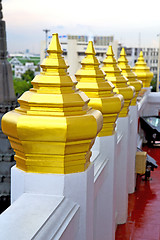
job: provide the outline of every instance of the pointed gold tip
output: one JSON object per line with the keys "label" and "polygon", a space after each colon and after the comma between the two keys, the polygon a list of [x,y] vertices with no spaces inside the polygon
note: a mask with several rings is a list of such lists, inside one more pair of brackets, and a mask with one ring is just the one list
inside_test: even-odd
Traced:
{"label": "pointed gold tip", "polygon": [[89,41],[87,48],[85,53],[88,54],[96,55],[94,54],[96,54],[95,51],[93,44],[93,42],[91,41]]}
{"label": "pointed gold tip", "polygon": [[139,57],[143,57],[143,52],[141,50],[140,53]]}
{"label": "pointed gold tip", "polygon": [[114,56],[114,54],[111,44],[108,48],[107,52],[107,56]]}
{"label": "pointed gold tip", "polygon": [[63,52],[59,41],[58,35],[59,34],[55,33],[53,35],[52,33],[52,38],[48,48],[47,52],[53,52],[62,53]]}
{"label": "pointed gold tip", "polygon": [[122,48],[120,55],[121,56],[126,56],[126,53],[124,48]]}

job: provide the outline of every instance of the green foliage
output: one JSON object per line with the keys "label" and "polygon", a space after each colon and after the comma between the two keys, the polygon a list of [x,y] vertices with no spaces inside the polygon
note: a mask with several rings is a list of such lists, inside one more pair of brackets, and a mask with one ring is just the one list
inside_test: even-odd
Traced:
{"label": "green foliage", "polygon": [[22,73],[21,79],[17,78],[16,77],[13,81],[15,93],[17,97],[18,97],[24,93],[24,92],[29,90],[32,86],[31,81],[33,80],[34,76],[34,72],[31,70],[27,70],[23,75]]}
{"label": "green foliage", "polygon": [[33,80],[34,76],[34,72],[32,70],[28,69],[24,74],[22,74],[21,78],[23,79],[21,80],[25,80],[23,81],[29,82]]}
{"label": "green foliage", "polygon": [[35,71],[40,72],[40,66],[38,64],[35,70]]}
{"label": "green foliage", "polygon": [[157,76],[157,74],[155,74],[151,82],[150,86],[152,86],[152,90],[150,91],[155,92],[156,92]]}
{"label": "green foliage", "polygon": [[30,87],[31,87],[29,82],[23,81],[22,79],[16,78],[13,80],[14,88],[14,90],[17,97],[18,97],[22,94],[24,94],[22,93],[30,89]]}

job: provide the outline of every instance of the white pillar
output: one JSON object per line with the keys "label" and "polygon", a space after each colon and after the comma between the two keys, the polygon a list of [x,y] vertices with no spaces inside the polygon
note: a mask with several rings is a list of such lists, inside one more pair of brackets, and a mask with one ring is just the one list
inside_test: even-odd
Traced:
{"label": "white pillar", "polygon": [[[94,144],[92,150],[95,151],[99,152],[99,155],[95,161],[95,165],[101,166],[101,164],[104,166],[99,175],[95,180],[94,193],[94,240],[103,240],[105,239],[110,240],[114,240],[115,238],[115,182],[115,152],[116,138],[116,134],[115,134],[111,136],[101,137],[97,137],[96,139],[95,146]],[[103,164],[106,160],[107,163],[103,165]]]}
{"label": "white pillar", "polygon": [[128,179],[127,178],[128,174],[127,170],[128,166],[128,143],[129,121],[129,117],[122,117],[117,119],[117,136],[116,155],[116,175],[115,173],[116,181],[116,212],[117,216],[116,223],[118,224],[122,224],[126,222],[128,214],[128,182],[127,184]]}
{"label": "white pillar", "polygon": [[135,168],[135,160],[137,148],[137,137],[138,119],[137,105],[135,106],[130,106],[129,117],[129,130],[128,147],[128,178],[127,176],[128,182],[128,193],[133,193],[135,190],[136,179]]}
{"label": "white pillar", "polygon": [[70,199],[79,205],[80,207],[79,232],[78,231],[76,240],[93,240],[93,211],[94,205],[93,207],[94,195],[94,169],[92,163],[88,169],[84,172],[69,174],[63,175],[65,174],[45,174],[27,173],[15,167],[12,168],[11,173],[12,184],[11,185],[11,193],[12,203],[19,197],[24,193],[30,193],[46,195],[53,195],[64,196]]}
{"label": "white pillar", "polygon": [[69,72],[70,76],[71,76],[75,78],[75,74],[80,67],[78,59],[77,43],[77,40],[75,39],[68,39],[67,42],[68,40],[67,45],[67,57],[66,55],[67,62],[70,67],[69,68]]}

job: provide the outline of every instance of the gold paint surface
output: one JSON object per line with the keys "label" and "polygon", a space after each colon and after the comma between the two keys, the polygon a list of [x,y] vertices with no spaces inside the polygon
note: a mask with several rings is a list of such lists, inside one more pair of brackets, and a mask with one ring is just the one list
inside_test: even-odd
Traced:
{"label": "gold paint surface", "polygon": [[143,85],[143,87],[150,87],[150,83],[153,77],[153,73],[151,72],[149,67],[147,65],[145,61],[143,56],[143,52],[141,51],[138,59],[136,63],[135,62],[135,66],[132,69],[135,74],[137,75],[137,79],[142,81]]}
{"label": "gold paint surface", "polygon": [[47,52],[49,54],[42,63],[42,72],[34,78],[32,82],[33,88],[23,94],[18,100],[20,107],[4,115],[2,121],[2,129],[5,134],[8,135],[11,145],[15,152],[15,158],[17,167],[26,172],[45,173],[60,173],[64,174],[84,171],[90,164],[91,151],[90,150],[94,142],[96,136],[102,128],[103,120],[102,114],[97,110],[92,109],[88,106],[89,98],[82,92],[77,89],[76,88],[77,81],[73,81],[67,73],[67,66],[62,55],[62,51],[57,34],[53,34],[53,36]]}
{"label": "gold paint surface", "polygon": [[106,81],[110,81],[115,87],[113,91],[117,93],[118,94],[122,94],[122,95],[124,99],[124,106],[121,111],[119,115],[119,117],[125,117],[127,116],[129,111],[129,107],[131,104],[132,99],[135,97],[135,88],[132,86],[127,85],[128,79],[121,74],[121,71],[114,56],[112,46],[109,46],[106,55],[108,56],[104,59],[103,63],[103,67],[101,69],[105,72],[106,76],[106,78],[105,76]]}
{"label": "gold paint surface", "polygon": [[89,41],[87,49],[85,53],[86,53],[86,57],[82,60],[81,65],[82,65],[81,69],[77,71],[75,75],[78,82],[77,87],[81,90],[86,93],[86,94],[90,99],[89,106],[94,108],[95,109],[100,110],[103,115],[103,127],[101,131],[98,135],[99,136],[106,136],[111,135],[114,133],[115,129],[115,122],[123,105],[123,96],[119,94],[117,94],[113,92],[114,86],[111,82],[107,81],[105,81],[105,75],[101,69],[99,67],[100,64],[98,60],[95,55],[96,55],[94,47],[92,41]]}
{"label": "gold paint surface", "polygon": [[123,47],[120,54],[120,58],[118,60],[118,65],[121,70],[122,70],[121,74],[128,79],[128,80],[127,84],[134,87],[136,92],[135,96],[132,100],[131,102],[131,106],[137,105],[136,104],[138,95],[143,86],[142,81],[138,80],[135,73],[132,70],[128,63],[128,61],[126,57],[126,53],[124,48]]}

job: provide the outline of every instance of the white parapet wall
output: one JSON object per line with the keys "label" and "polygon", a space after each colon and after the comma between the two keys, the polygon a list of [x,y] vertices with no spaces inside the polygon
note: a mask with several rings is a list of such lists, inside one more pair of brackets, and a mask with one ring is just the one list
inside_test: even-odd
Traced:
{"label": "white parapet wall", "polygon": [[116,154],[116,164],[115,162],[116,168],[115,172],[116,184],[116,217],[117,215],[116,222],[118,224],[122,224],[126,222],[128,214],[128,178],[127,180],[128,174],[128,143],[129,135],[128,137],[129,129],[129,117],[121,117],[123,118],[118,118],[117,123],[117,133]]}
{"label": "white parapet wall", "polygon": [[112,136],[101,137],[97,137],[95,143],[92,148],[91,164],[85,172],[69,174],[45,174],[27,173],[14,166],[11,172],[11,200],[12,204],[0,217],[0,240],[35,239],[43,239],[47,240],[51,239],[72,240],[115,240],[116,225],[125,223],[127,219],[128,207],[128,193],[134,192],[135,188],[135,161],[137,130],[138,117],[147,114],[153,114],[153,106],[156,106],[156,113],[158,113],[160,105],[160,94],[155,95],[147,91],[138,106],[130,107],[130,112],[128,117],[118,119],[116,131]]}
{"label": "white parapet wall", "polygon": [[128,183],[128,192],[129,194],[134,193],[135,189],[136,182],[135,165],[135,158],[137,150],[137,140],[138,132],[137,134],[138,126],[138,112],[137,105],[135,106],[130,106],[129,116],[129,120],[128,145],[128,172],[127,170],[128,177],[127,175]]}
{"label": "white parapet wall", "polygon": [[[76,239],[84,239],[88,240],[93,239],[93,212],[94,190],[94,166],[91,164],[89,168],[85,172],[70,174],[45,174],[27,173],[15,167],[12,168],[11,176],[13,180],[11,186],[11,190],[12,200],[13,204],[20,197],[25,193],[56,196],[63,196],[75,202],[80,208],[79,224]],[[69,227],[70,222],[67,226]]]}
{"label": "white parapet wall", "polygon": [[97,137],[96,141],[92,149],[94,151],[99,153],[94,160],[95,171],[94,176],[94,233],[94,240],[101,240],[106,239],[115,240],[115,231],[116,227],[115,220],[115,203],[116,199],[115,194],[115,155],[116,137],[116,133],[115,135],[104,137]]}
{"label": "white parapet wall", "polygon": [[16,240],[20,239],[27,240],[32,239],[36,240],[45,239],[53,239],[57,240],[59,239],[72,240],[76,239],[77,234],[78,230],[79,212],[79,206],[73,202],[66,198],[59,196],[24,193],[14,203],[1,215],[0,220],[0,240]]}
{"label": "white parapet wall", "polygon": [[147,102],[145,106],[145,110],[143,114],[143,115],[148,116],[155,115],[153,116],[158,116],[160,113],[160,92],[150,92],[147,97]]}
{"label": "white parapet wall", "polygon": [[[138,118],[142,116],[158,116],[160,113],[160,92],[150,92],[150,88],[149,90],[148,88],[142,99],[138,102],[137,107],[138,105]],[[137,138],[137,146],[141,148],[143,139],[144,139],[144,133],[142,129],[141,128],[140,123],[138,127],[139,129],[139,134]]]}

